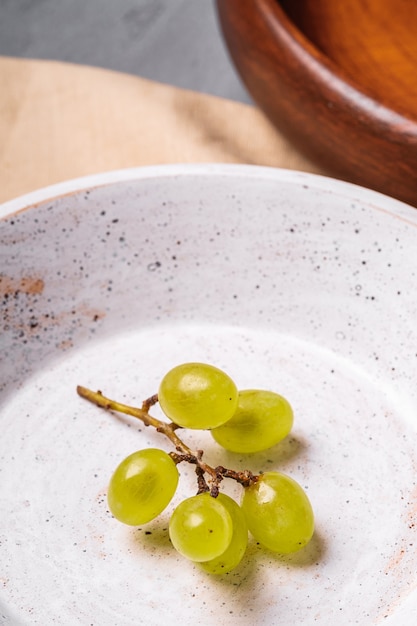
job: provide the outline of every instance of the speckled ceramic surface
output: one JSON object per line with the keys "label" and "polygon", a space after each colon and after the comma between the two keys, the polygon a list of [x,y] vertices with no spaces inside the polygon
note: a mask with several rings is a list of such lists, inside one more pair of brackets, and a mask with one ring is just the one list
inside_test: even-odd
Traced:
{"label": "speckled ceramic surface", "polygon": [[[380,624],[417,624],[417,211],[367,190],[311,175],[240,166],[176,166],[118,172],[64,184],[0,207],[0,301],[1,305],[0,418],[0,620],[1,624],[129,625],[175,623],[199,625]],[[114,522],[107,509],[105,495],[108,478],[122,457],[148,444],[170,450],[161,436],[128,419],[113,416],[81,400],[74,391],[77,384],[98,388],[108,395],[136,404],[156,391],[161,377],[174,363],[203,359],[227,370],[240,387],[266,387],[286,395],[295,408],[295,426],[289,439],[270,451],[247,457],[222,453],[207,433],[183,434],[189,445],[203,447],[208,461],[258,471],[274,468],[287,472],[304,486],[315,508],[317,532],[307,549],[290,557],[275,556],[251,542],[245,560],[235,572],[223,578],[211,578],[171,550],[166,530],[170,512],[178,499],[195,491],[192,470],[184,471],[176,498],[160,519],[136,530]]]}

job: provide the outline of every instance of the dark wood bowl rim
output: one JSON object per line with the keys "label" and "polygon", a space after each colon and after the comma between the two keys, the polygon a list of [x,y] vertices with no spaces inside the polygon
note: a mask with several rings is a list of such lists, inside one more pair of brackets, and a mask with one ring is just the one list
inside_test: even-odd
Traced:
{"label": "dark wood bowl rim", "polygon": [[417,140],[417,123],[413,119],[386,106],[365,93],[347,77],[335,63],[315,46],[290,19],[280,5],[278,0],[251,0],[256,2],[264,20],[273,36],[301,67],[314,69],[308,72],[309,78],[313,77],[315,83],[321,86],[322,90],[335,94],[339,100],[343,101],[354,109],[359,110],[370,120],[386,127],[387,131],[391,128],[392,132],[396,134],[395,129],[403,135],[409,135]]}

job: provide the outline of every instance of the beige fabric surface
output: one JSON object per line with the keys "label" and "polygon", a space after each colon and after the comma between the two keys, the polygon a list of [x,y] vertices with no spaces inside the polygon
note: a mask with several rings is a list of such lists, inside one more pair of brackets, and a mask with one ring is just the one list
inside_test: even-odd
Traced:
{"label": "beige fabric surface", "polygon": [[0,57],[0,203],[48,185],[77,177],[127,167],[172,163],[213,162],[257,164],[323,173],[298,153],[274,128],[257,108],[231,101],[164,85],[126,74],[90,67],[57,62]]}

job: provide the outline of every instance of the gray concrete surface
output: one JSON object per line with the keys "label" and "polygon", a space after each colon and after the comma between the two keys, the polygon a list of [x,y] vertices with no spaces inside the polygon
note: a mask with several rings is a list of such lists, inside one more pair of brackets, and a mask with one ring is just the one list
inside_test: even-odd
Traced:
{"label": "gray concrete surface", "polygon": [[31,58],[52,59],[97,66],[134,74],[158,81],[247,103],[251,101],[230,60],[219,28],[214,0],[0,0],[0,55]]}

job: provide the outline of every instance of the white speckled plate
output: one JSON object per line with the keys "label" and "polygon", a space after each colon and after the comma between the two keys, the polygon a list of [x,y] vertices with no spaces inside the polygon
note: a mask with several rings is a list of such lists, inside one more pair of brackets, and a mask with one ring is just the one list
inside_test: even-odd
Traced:
{"label": "white speckled plate", "polygon": [[[172,166],[116,172],[60,185],[3,205],[0,209],[0,426],[0,623],[5,624],[128,626],[180,623],[189,625],[416,624],[417,618],[417,211],[379,194],[333,180],[300,173],[243,166]],[[258,471],[274,468],[288,472],[306,488],[316,512],[317,532],[307,549],[291,557],[279,557],[250,542],[246,559],[235,572],[223,578],[212,578],[178,556],[169,544],[166,528],[174,502],[195,491],[193,472],[185,468],[175,500],[159,519],[138,530],[123,526],[109,516],[105,495],[108,479],[119,460],[136,449],[150,445],[170,449],[160,435],[127,418],[115,417],[83,401],[74,391],[77,384],[98,388],[108,395],[136,404],[156,391],[161,376],[175,363],[203,359],[227,370],[240,387],[268,387],[288,397],[296,411],[292,437],[270,451],[245,458],[221,452],[208,433],[182,434],[190,445],[204,447],[209,462]]]}

